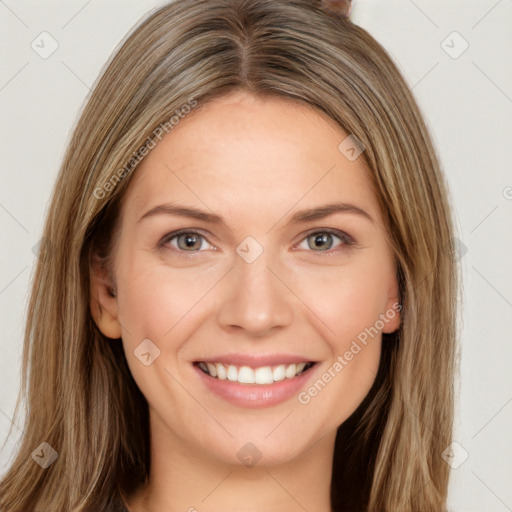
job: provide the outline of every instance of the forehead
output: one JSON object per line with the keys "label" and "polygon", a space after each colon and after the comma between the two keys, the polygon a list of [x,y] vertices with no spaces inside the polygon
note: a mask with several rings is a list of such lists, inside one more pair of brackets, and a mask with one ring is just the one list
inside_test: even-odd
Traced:
{"label": "forehead", "polygon": [[236,92],[214,100],[185,117],[145,158],[136,170],[124,201],[124,209],[135,214],[158,203],[178,200],[185,204],[239,213],[256,209],[261,216],[263,207],[272,215],[282,214],[284,208],[289,209],[296,203],[304,207],[311,203],[331,201],[358,201],[377,216],[376,206],[367,165],[362,157],[351,161],[340,151],[339,146],[348,136],[332,119],[308,105],[281,98],[259,98],[243,92]]}

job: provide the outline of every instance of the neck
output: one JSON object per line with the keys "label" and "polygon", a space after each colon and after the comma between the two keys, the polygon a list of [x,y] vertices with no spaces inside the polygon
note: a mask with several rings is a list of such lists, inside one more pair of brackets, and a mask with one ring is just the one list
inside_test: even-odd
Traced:
{"label": "neck", "polygon": [[128,507],[130,512],[205,512],[221,510],[225,512],[261,512],[261,510],[295,512],[331,512],[330,491],[334,446],[336,431],[329,432],[296,459],[283,462],[277,461],[272,464],[249,466],[228,464],[211,454],[207,454],[174,435],[150,411],[151,437],[151,466],[148,484],[129,498]]}

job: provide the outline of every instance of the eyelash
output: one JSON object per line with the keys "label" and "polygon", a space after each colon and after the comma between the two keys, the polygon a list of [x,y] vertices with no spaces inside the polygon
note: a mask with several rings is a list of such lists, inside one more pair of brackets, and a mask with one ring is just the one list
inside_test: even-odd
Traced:
{"label": "eyelash", "polygon": [[[337,251],[339,247],[348,246],[352,246],[356,244],[356,241],[348,234],[342,231],[326,228],[328,229],[320,229],[309,232],[302,238],[299,244],[314,235],[327,234],[334,236],[340,239],[341,243],[336,248],[327,250],[326,251],[309,249],[307,250],[310,252],[322,254],[331,254]],[[165,235],[158,244],[158,248],[163,248],[173,240],[184,234],[192,235],[200,237],[209,243],[205,235],[197,231],[187,229],[183,229]],[[182,255],[195,254],[204,251],[196,250],[187,251],[173,246],[173,249]]]}

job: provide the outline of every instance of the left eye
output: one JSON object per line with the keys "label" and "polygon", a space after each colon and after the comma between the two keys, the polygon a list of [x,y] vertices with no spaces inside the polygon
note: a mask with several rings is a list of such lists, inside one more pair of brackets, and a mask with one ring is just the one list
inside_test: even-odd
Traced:
{"label": "left eye", "polygon": [[[318,231],[308,235],[301,243],[298,247],[302,249],[310,249],[319,252],[323,252],[332,249],[336,238],[340,243],[337,245],[349,245],[353,243],[353,240],[347,235],[343,233],[336,233],[329,231]],[[305,242],[306,247],[303,246]]]}
{"label": "left eye", "polygon": [[204,236],[198,233],[194,232],[181,232],[167,238],[166,242],[170,244],[177,249],[189,252],[199,251],[205,249],[204,245],[207,245],[206,249],[209,248],[213,248],[213,246],[207,242]]}

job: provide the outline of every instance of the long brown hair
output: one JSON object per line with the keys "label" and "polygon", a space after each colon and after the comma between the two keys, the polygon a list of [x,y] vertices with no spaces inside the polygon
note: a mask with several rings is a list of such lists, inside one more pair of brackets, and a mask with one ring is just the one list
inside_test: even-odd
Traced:
{"label": "long brown hair", "polygon": [[[327,114],[346,132],[361,141],[394,252],[401,294],[402,321],[398,332],[384,337],[380,369],[372,389],[358,409],[338,430],[332,482],[332,504],[337,509],[378,512],[438,512],[445,511],[449,470],[441,455],[452,439],[453,377],[455,366],[457,272],[452,248],[453,230],[446,188],[436,153],[418,107],[406,83],[388,54],[365,30],[315,2],[303,0],[177,0],[149,14],[124,41],[97,82],[75,128],[58,177],[44,229],[47,250],[37,265],[28,312],[22,367],[22,387],[19,400],[26,403],[25,431],[13,464],[0,483],[0,509],[5,512],[50,511],[96,512],[108,510],[148,479],[149,469],[148,405],[131,376],[120,344],[107,340],[96,327],[90,313],[89,271],[93,253],[107,260],[123,195],[146,147],[158,140],[158,129],[168,131],[189,111],[235,89],[243,89],[261,97],[287,97],[307,104]],[[59,456],[46,470],[34,462],[32,454],[45,441]]]}

